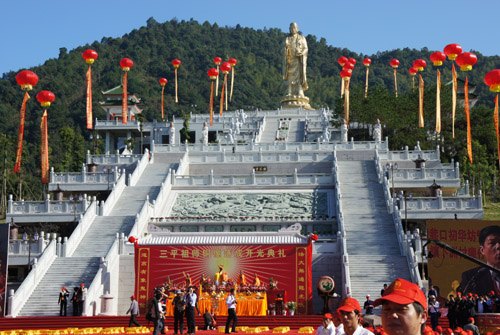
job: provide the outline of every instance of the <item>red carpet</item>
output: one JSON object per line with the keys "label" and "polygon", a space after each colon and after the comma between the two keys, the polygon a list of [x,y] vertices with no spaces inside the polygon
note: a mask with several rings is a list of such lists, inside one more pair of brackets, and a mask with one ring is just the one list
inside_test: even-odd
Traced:
{"label": "red carpet", "polygon": [[[94,317],[29,317],[7,318],[0,318],[0,330],[29,329],[52,329],[98,327],[127,327],[129,322],[129,316],[96,316]],[[288,326],[292,329],[297,330],[302,327],[309,326],[317,327],[321,322],[321,315],[301,315],[299,316],[270,316],[264,317],[238,316],[238,326],[246,326],[250,327],[267,326],[271,330],[276,327],[284,326]],[[140,316],[136,320],[143,326],[153,327],[152,322],[146,321],[144,316]],[[168,333],[173,333],[173,317],[167,317],[165,324],[169,329]],[[204,324],[202,317],[196,317],[196,324],[200,330]],[[219,326],[224,326],[226,321],[226,317],[219,316],[217,320]],[[205,334],[215,334],[217,331],[201,331]],[[184,320],[184,328],[186,329],[187,322]]]}

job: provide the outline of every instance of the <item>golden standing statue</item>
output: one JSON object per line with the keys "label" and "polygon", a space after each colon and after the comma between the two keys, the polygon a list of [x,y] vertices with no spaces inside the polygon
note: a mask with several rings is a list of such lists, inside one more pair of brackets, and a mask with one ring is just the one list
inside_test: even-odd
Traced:
{"label": "golden standing statue", "polygon": [[281,101],[281,106],[284,108],[297,108],[301,107],[305,109],[312,110],[311,106],[309,104],[309,98],[304,95],[304,91],[308,89],[307,78],[306,74],[308,51],[308,46],[305,37],[298,33],[298,26],[295,22],[290,24],[290,35],[286,37],[283,50],[283,76],[285,92],[285,96]]}

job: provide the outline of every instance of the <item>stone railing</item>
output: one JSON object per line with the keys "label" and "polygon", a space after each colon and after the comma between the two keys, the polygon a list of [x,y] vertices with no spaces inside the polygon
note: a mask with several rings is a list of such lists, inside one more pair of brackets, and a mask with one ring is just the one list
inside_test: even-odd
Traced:
{"label": "stone railing", "polygon": [[105,202],[101,202],[100,211],[99,215],[108,216],[114,206],[121,195],[126,186],[125,181],[125,170],[123,170],[121,174],[116,183],[112,186],[112,190],[110,194],[108,196]]}
{"label": "stone railing", "polygon": [[208,155],[204,155],[195,153],[190,155],[189,158],[190,163],[221,163],[226,162],[249,163],[255,162],[256,163],[268,163],[291,162],[308,162],[329,161],[333,158],[333,154],[330,152],[325,152],[303,151],[296,150],[295,152],[263,152],[263,150],[259,150],[258,152],[242,152],[236,151],[233,153],[230,151],[225,151]]}
{"label": "stone railing", "polygon": [[326,151],[330,152],[334,150],[372,150],[376,149],[383,150],[388,150],[388,140],[381,142],[368,141],[364,142],[360,141],[355,141],[351,139],[352,141],[344,143],[339,141],[326,143],[297,142],[265,143],[249,143],[229,145],[215,144],[204,145],[200,143],[186,145],[186,144],[173,146],[164,144],[155,144],[153,147],[153,152],[157,153],[168,152],[174,152],[176,153],[189,151],[190,152],[221,152],[224,150],[231,151],[233,147],[236,147],[235,151],[249,151],[258,152],[261,147],[263,151],[294,151],[298,150],[313,151]]}
{"label": "stone railing", "polygon": [[119,173],[117,169],[110,173],[98,172],[100,173],[91,172],[87,172],[87,169],[84,165],[81,172],[54,172],[54,167],[51,168],[50,177],[50,182],[49,186],[51,191],[55,191],[57,188],[57,186],[61,186],[62,189],[66,191],[68,190],[68,184],[77,184],[75,190],[81,189],[82,185],[88,186],[90,184],[109,185],[115,182],[119,178]]}
{"label": "stone railing", "polygon": [[[171,176],[172,172],[170,169],[161,185],[160,190],[156,198],[152,201],[153,209],[154,207],[153,213],[154,216],[158,216],[162,214],[163,210],[164,207],[166,203],[172,187],[171,180],[172,180]],[[140,233],[143,230],[139,230]]]}
{"label": "stone railing", "polygon": [[[105,257],[101,258],[101,262],[99,270],[87,290],[87,291],[82,314],[84,316],[107,315],[116,315],[116,308],[112,307],[117,305],[118,295],[118,283],[119,261],[119,245],[120,241],[117,232],[117,237]],[[107,306],[106,306],[104,311],[102,307],[101,300],[106,295],[115,299],[115,301]]]}
{"label": "stone railing", "polygon": [[127,120],[127,123],[122,123],[122,121],[117,118],[113,119],[115,120],[96,120],[95,123],[95,128],[108,127],[128,129],[135,129],[139,130],[139,123],[141,123],[137,120]]}
{"label": "stone railing", "polygon": [[21,239],[10,239],[9,244],[9,256],[20,255],[28,255],[30,252],[32,256],[36,257],[44,251],[47,246],[50,242],[50,234],[45,235],[44,231],[40,232],[38,241],[25,241]]}
{"label": "stone railing", "polygon": [[14,290],[9,290],[9,308],[7,312],[7,316],[12,317],[17,317],[22,308],[48,270],[56,258],[56,241],[54,238],[45,249],[42,255],[37,260],[36,258],[32,269],[22,283],[20,287],[16,290],[14,295]]}
{"label": "stone railing", "polygon": [[409,160],[413,161],[418,159],[418,158],[426,160],[440,160],[439,146],[437,146],[436,150],[428,150],[424,151],[420,149],[419,141],[417,145],[414,150],[409,150],[407,145],[404,150],[398,151],[391,151],[379,152],[380,158],[381,160],[394,161],[398,161]]}
{"label": "stone railing", "polygon": [[335,216],[321,215],[305,215],[297,216],[299,215],[290,216],[274,215],[260,216],[256,215],[244,216],[236,215],[234,216],[228,215],[222,216],[184,216],[162,217],[153,217],[149,218],[149,222],[153,224],[172,224],[195,223],[251,223],[276,223],[283,222],[306,223],[310,222],[315,223],[330,223],[335,222],[336,218]]}
{"label": "stone railing", "polygon": [[212,186],[222,187],[227,186],[314,186],[325,185],[329,186],[334,184],[333,183],[331,174],[298,174],[295,169],[294,175],[257,175],[254,170],[250,175],[233,175],[229,176],[225,175],[214,175],[212,169],[210,175],[200,176],[184,175],[178,176],[173,173],[172,175],[173,181],[173,187],[189,187]]}
{"label": "stone railing", "polygon": [[95,155],[87,154],[86,160],[86,164],[92,164],[90,163],[101,165],[116,165],[131,164],[139,160],[144,156],[139,154],[127,155],[122,155],[118,154]]}
{"label": "stone railing", "polygon": [[477,197],[443,197],[441,191],[438,191],[438,197],[415,197],[411,199],[403,200],[397,200],[401,209],[409,219],[428,219],[432,218],[449,219],[463,218],[472,219],[483,219],[482,194],[480,189]]}
{"label": "stone railing", "polygon": [[83,216],[80,217],[77,227],[73,231],[71,235],[65,244],[64,252],[62,254],[63,257],[71,257],[92,224],[94,220],[97,215],[97,201],[95,196],[92,202]]}
{"label": "stone railing", "polygon": [[13,216],[17,222],[23,222],[22,218],[15,216],[36,215],[44,215],[48,214],[55,215],[75,215],[75,219],[78,214],[84,213],[90,203],[85,194],[81,200],[64,200],[50,201],[50,195],[47,195],[47,199],[44,201],[13,201],[12,195],[10,194],[8,202],[7,220],[10,221]]}
{"label": "stone railing", "polygon": [[145,148],[145,151],[141,159],[137,163],[137,165],[132,174],[129,174],[128,182],[128,186],[135,186],[140,177],[147,166],[149,162],[149,150]]}
{"label": "stone railing", "polygon": [[352,296],[351,287],[350,275],[349,262],[349,257],[347,251],[346,232],[344,227],[341,197],[338,174],[338,165],[337,160],[336,151],[334,151],[333,164],[332,172],[334,185],[335,195],[335,201],[336,205],[335,207],[338,225],[337,241],[339,241],[341,264],[342,274],[342,282],[343,288],[342,295],[343,297]]}
{"label": "stone railing", "polygon": [[154,211],[155,208],[153,206],[149,201],[149,197],[147,197],[141,209],[137,215],[136,216],[134,224],[128,236],[132,236],[139,237],[142,232],[145,231],[150,217]]}

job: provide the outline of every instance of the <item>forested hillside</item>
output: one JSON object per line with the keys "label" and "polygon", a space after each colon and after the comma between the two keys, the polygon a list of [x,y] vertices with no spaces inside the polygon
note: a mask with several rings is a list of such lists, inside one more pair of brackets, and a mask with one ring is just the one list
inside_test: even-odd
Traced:
{"label": "forested hillside", "polygon": [[[85,129],[85,73],[88,67],[82,57],[83,50],[92,48],[100,55],[92,67],[95,118],[104,118],[104,113],[99,106],[102,96],[101,92],[119,85],[123,73],[118,63],[126,56],[135,62],[128,75],[128,90],[141,98],[147,120],[160,119],[160,91],[159,78],[166,77],[169,81],[166,87],[166,110],[178,116],[184,112],[207,113],[210,90],[207,69],[214,67],[213,58],[219,55],[225,61],[232,57],[237,59],[235,87],[231,109],[277,109],[281,96],[281,45],[287,32],[274,28],[262,30],[240,27],[220,27],[216,24],[172,20],[161,24],[150,17],[146,26],[132,31],[121,38],[105,38],[69,51],[61,47],[58,59],[49,59],[43,65],[29,69],[37,74],[40,80],[32,92],[27,106],[23,164],[23,177],[31,186],[32,192],[26,194],[25,199],[40,198],[40,163],[39,153],[41,108],[34,97],[40,90],[51,90],[57,97],[49,110],[50,164],[58,171],[79,170],[86,150],[91,148],[90,132]],[[308,74],[309,88],[307,93],[313,107],[329,106],[342,113],[343,109],[340,97],[340,67],[336,61],[341,55],[358,60],[351,79],[351,121],[374,123],[378,117],[385,126],[385,134],[390,136],[392,149],[398,149],[405,145],[413,146],[418,139],[424,148],[431,148],[437,141],[426,133],[434,131],[435,92],[436,72],[428,58],[434,50],[418,50],[406,48],[369,55],[357,54],[337,46],[328,46],[324,38],[304,34],[309,44]],[[471,178],[471,169],[476,169],[475,179],[490,189],[496,174],[496,139],[492,118],[492,103],[494,96],[481,81],[488,71],[500,67],[500,56],[486,57],[474,50],[479,61],[472,71],[467,73],[469,81],[476,84],[479,101],[472,113],[474,165],[465,165],[465,132],[463,107],[457,110],[457,135],[455,141],[451,137],[451,94],[448,87],[442,86],[444,155],[445,161],[454,158],[461,162],[467,177]],[[16,72],[7,72],[0,81],[0,125],[2,153],[5,158],[9,184],[7,193],[14,193],[19,176],[11,173],[15,155],[19,114],[23,93],[15,80]],[[424,58],[429,63],[422,75],[426,84],[425,99],[426,128],[417,129],[418,94],[412,92],[409,70],[414,59]],[[365,69],[361,62],[366,56],[372,59],[370,70],[370,87],[367,100],[363,97]],[[179,91],[179,104],[174,103],[174,69],[170,61],[176,58],[183,62],[178,71]],[[400,60],[398,76],[399,98],[394,97],[393,69],[388,64],[393,57]],[[447,61],[441,70],[443,84],[451,80],[451,62]],[[455,41],[443,41],[443,46]],[[459,73],[460,78],[465,78],[465,73]]]}

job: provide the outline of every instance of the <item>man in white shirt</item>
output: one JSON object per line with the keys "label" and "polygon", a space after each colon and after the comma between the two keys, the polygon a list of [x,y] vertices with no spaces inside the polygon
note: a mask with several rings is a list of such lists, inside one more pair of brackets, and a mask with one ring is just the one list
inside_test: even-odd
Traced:
{"label": "man in white shirt", "polygon": [[129,299],[131,299],[131,303],[130,307],[126,313],[126,314],[130,313],[131,315],[129,323],[129,327],[133,327],[131,326],[134,325],[137,327],[142,327],[136,320],[135,318],[139,315],[139,306],[135,296],[134,295]]}
{"label": "man in white shirt", "polygon": [[373,333],[362,327],[360,322],[361,316],[361,308],[358,301],[352,297],[348,297],[341,301],[338,310],[343,326],[343,333],[339,333],[342,335],[344,334],[349,335],[374,335]]}
{"label": "man in white shirt", "polygon": [[316,335],[335,335],[335,326],[332,321],[333,317],[331,313],[327,313],[325,314],[324,314],[321,326],[319,326],[316,332]]}
{"label": "man in white shirt", "polygon": [[233,323],[232,326],[232,331],[233,333],[237,333],[236,329],[237,323],[236,306],[237,302],[235,296],[235,288],[231,289],[230,294],[227,298],[226,303],[228,310],[227,323],[226,321],[225,332],[226,334],[230,334],[229,328],[232,320]]}
{"label": "man in white shirt", "polygon": [[198,309],[197,300],[197,296],[192,286],[191,285],[188,289],[188,293],[184,296],[186,307],[186,316],[188,329],[187,334],[195,334],[196,327],[195,322],[195,309]]}

